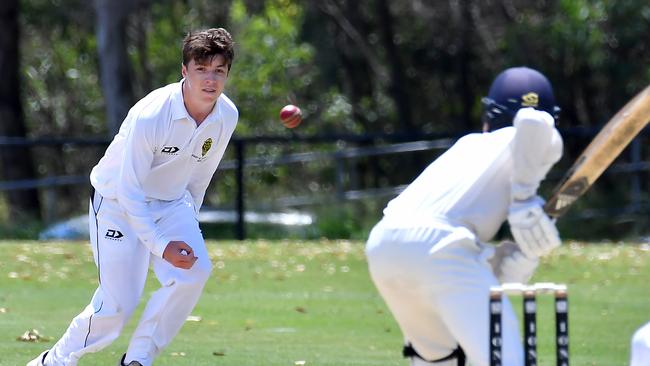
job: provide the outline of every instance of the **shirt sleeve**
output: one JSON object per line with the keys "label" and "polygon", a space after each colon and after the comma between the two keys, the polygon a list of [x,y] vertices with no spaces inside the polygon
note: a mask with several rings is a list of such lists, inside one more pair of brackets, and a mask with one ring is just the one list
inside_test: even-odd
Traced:
{"label": "shirt sleeve", "polygon": [[140,119],[136,116],[130,125],[130,130],[126,139],[124,155],[116,190],[118,202],[125,211],[131,225],[139,239],[155,255],[161,257],[169,241],[161,232],[157,226],[148,206],[142,184],[150,171],[155,149],[155,125],[152,120]]}
{"label": "shirt sleeve", "polygon": [[527,107],[519,110],[514,119],[513,124],[516,129],[515,135],[512,145],[513,160],[512,195],[512,201],[520,201],[525,200],[536,194],[540,183],[551,168],[562,157],[563,144],[561,136],[554,126],[554,118],[546,112]]}

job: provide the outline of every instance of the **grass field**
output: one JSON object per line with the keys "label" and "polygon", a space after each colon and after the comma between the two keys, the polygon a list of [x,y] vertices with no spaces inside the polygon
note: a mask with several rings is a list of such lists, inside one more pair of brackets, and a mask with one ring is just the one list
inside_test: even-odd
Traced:
{"label": "grass field", "polygon": [[[369,279],[361,243],[344,241],[278,242],[255,241],[251,242],[210,242],[209,247],[215,270],[193,315],[200,318],[188,322],[158,360],[156,365],[252,365],[316,365],[408,365],[400,355],[402,339],[398,328]],[[629,341],[633,330],[650,319],[650,246],[646,244],[603,243],[587,245],[575,242],[566,244],[543,262],[534,280],[568,283],[570,295],[570,328],[572,365],[626,365],[629,355]],[[2,242],[0,261],[0,366],[23,365],[42,350],[52,345],[76,314],[85,306],[97,284],[96,271],[88,245],[80,243]],[[540,301],[539,309],[541,366],[554,365],[554,356],[549,356],[553,321],[550,299]],[[125,348],[136,321],[131,321],[120,338],[107,349],[82,359],[81,365],[115,365]],[[39,343],[23,342],[16,339],[31,328],[37,329],[46,339]],[[146,294],[156,289],[155,279],[150,275]]]}

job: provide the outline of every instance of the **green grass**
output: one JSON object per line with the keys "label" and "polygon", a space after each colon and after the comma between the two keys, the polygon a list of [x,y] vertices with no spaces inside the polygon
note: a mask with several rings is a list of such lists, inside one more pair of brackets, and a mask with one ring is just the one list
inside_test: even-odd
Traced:
{"label": "green grass", "polygon": [[[398,328],[369,279],[361,243],[344,241],[301,242],[297,241],[211,242],[209,246],[215,270],[193,315],[201,317],[201,321],[187,322],[177,337],[158,359],[156,365],[284,365],[291,366],[304,359],[306,365],[408,365],[400,355],[402,338]],[[650,318],[650,246],[635,244],[601,244],[587,245],[572,243],[564,246],[543,262],[534,280],[568,283],[570,293],[570,326],[572,365],[627,365],[630,336],[635,329]],[[0,365],[21,365],[54,343],[76,314],[85,306],[96,286],[96,271],[88,245],[79,243],[2,242],[0,248],[0,334]],[[82,359],[81,365],[114,365],[125,348],[136,321],[131,321],[119,339],[105,350]],[[540,353],[551,352],[553,322],[550,299],[542,299],[539,306]],[[22,342],[15,339],[32,327],[51,339],[38,343]],[[144,293],[148,294],[157,287],[152,274]],[[541,366],[553,365],[553,356],[542,355]]]}

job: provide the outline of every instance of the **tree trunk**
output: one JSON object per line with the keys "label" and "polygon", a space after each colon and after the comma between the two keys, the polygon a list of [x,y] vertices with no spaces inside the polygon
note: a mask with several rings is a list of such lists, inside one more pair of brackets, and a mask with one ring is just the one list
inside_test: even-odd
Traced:
{"label": "tree trunk", "polygon": [[139,1],[129,0],[95,0],[96,17],[96,31],[99,59],[101,84],[105,100],[106,107],[108,131],[111,136],[117,133],[122,122],[132,105],[134,98],[133,87],[131,81],[131,65],[127,50],[126,32],[128,17],[137,7]]}
{"label": "tree trunk", "polygon": [[398,129],[405,133],[416,133],[416,127],[413,121],[406,76],[405,76],[403,63],[400,56],[400,52],[394,40],[395,34],[393,24],[393,18],[391,15],[389,5],[386,0],[378,0],[377,5],[383,42],[386,53],[387,60],[390,66],[390,82],[389,91],[395,102],[398,120]]}
{"label": "tree trunk", "polygon": [[[19,0],[5,0],[0,2],[0,81],[0,132],[0,136],[15,137],[26,138],[26,128],[24,122],[20,96],[19,37],[19,25],[18,16]],[[35,172],[29,148],[25,147],[6,147],[0,149],[1,172],[3,180],[35,179]],[[36,189],[8,191],[7,198],[10,212],[9,216],[15,223],[23,219],[30,219],[40,218],[40,202]]]}
{"label": "tree trunk", "polygon": [[458,56],[459,60],[458,64],[458,71],[460,82],[460,90],[462,101],[462,119],[465,126],[464,131],[475,131],[481,128],[479,121],[474,121],[472,117],[472,111],[475,100],[475,96],[472,91],[472,80],[471,82],[472,69],[471,65],[473,56],[473,43],[472,36],[474,29],[471,20],[471,9],[474,5],[471,0],[463,0],[459,2],[461,6],[460,27],[460,35],[461,39],[460,50]]}

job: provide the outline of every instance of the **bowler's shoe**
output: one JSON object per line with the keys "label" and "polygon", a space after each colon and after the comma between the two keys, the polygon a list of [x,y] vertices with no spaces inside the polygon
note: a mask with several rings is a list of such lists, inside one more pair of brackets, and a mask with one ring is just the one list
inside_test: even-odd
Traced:
{"label": "bowler's shoe", "polygon": [[[126,364],[124,363],[125,361],[126,354],[124,354],[121,359],[118,365],[119,366],[142,366],[142,364],[140,362],[136,361],[131,361],[130,363]],[[27,365],[30,366],[32,365]]]}
{"label": "bowler's shoe", "polygon": [[26,366],[45,366],[44,362],[49,350],[47,350],[43,352],[37,357],[28,363],[27,364]]}

